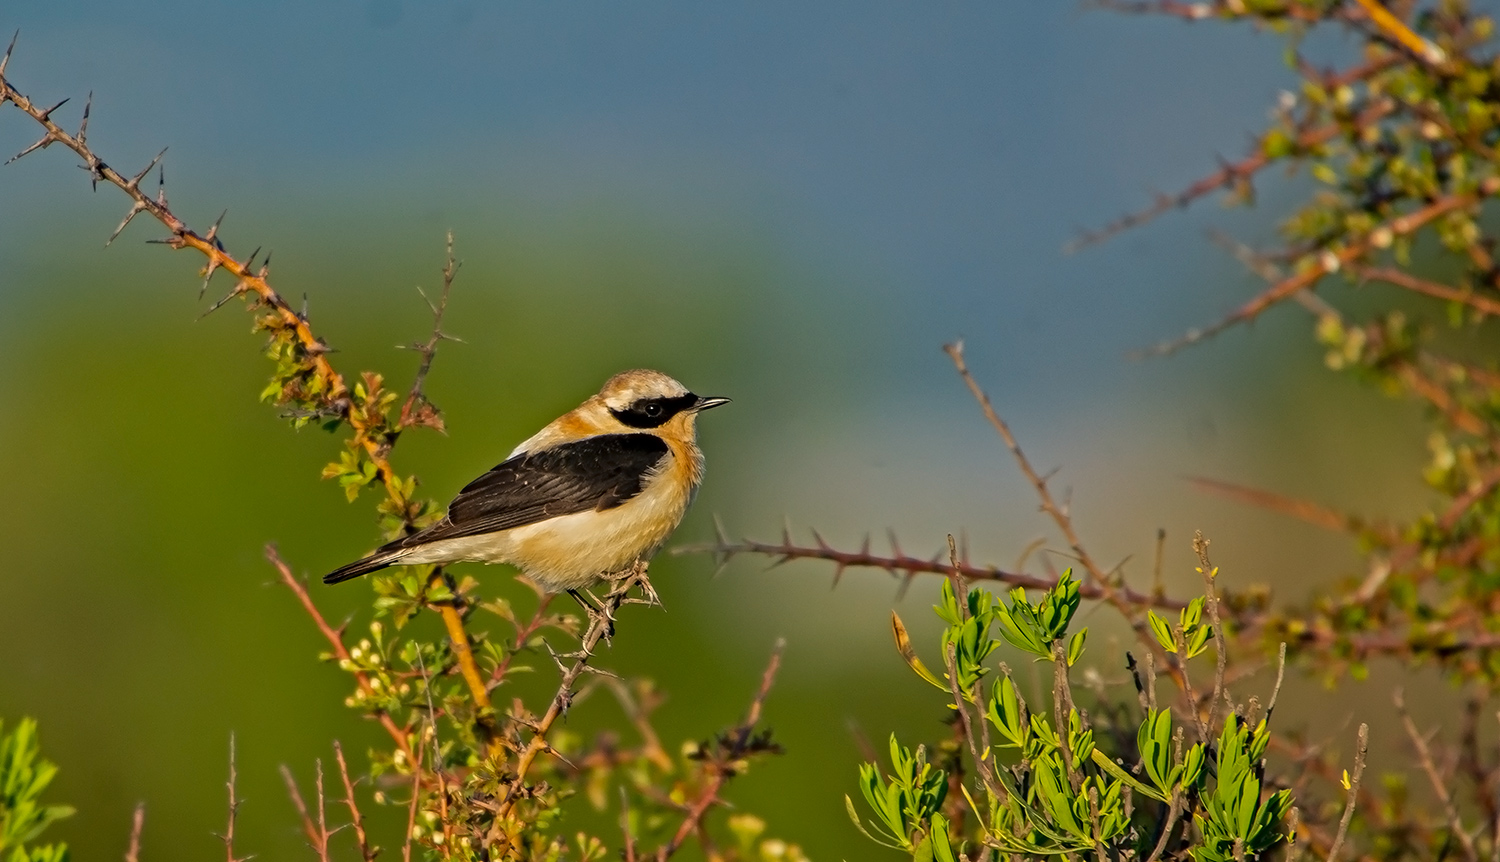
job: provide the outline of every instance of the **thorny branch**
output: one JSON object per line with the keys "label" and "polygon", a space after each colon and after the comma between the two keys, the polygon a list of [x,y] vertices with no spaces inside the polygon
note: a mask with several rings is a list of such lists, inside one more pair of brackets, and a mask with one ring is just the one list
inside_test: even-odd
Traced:
{"label": "thorny branch", "polygon": [[707,784],[688,808],[687,814],[669,842],[658,849],[655,856],[656,862],[664,862],[676,852],[693,833],[701,831],[703,819],[714,804],[724,804],[718,795],[726,782],[736,774],[736,763],[742,760],[757,747],[763,750],[770,745],[768,737],[755,735],[755,731],[760,722],[763,706],[779,669],[785,640],[778,640],[744,720],[721,738],[709,757],[706,767],[711,774]]}
{"label": "thorny branch", "polygon": [[[169,209],[164,189],[154,198],[140,189],[141,182],[160,161],[160,154],[142,171],[129,179],[104,162],[86,143],[87,110],[77,135],[71,135],[50,118],[60,105],[41,109],[11,84],[4,74],[15,40],[0,61],[0,106],[9,101],[41,125],[46,130],[42,139],[20,155],[58,143],[82,157],[94,183],[104,181],[122,190],[133,201],[130,211],[110,239],[111,243],[137,214],[147,213],[170,231],[164,244],[175,249],[191,248],[206,256],[205,281],[221,268],[236,280],[230,296],[252,296],[260,306],[269,309],[269,319],[290,332],[314,375],[313,390],[320,393],[320,400],[353,429],[355,447],[363,450],[396,510],[408,528],[416,514],[404,483],[389,464],[389,453],[402,426],[388,432],[366,409],[356,409],[349,385],[328,359],[329,346],[314,333],[306,316],[293,308],[268,282],[269,263],[254,270],[254,253],[244,262],[229,254],[218,237],[219,221],[200,235]],[[423,361],[403,413],[409,424],[432,424],[437,413],[424,419],[424,408],[431,410],[421,388],[442,334],[441,317],[458,263],[453,259],[450,233],[442,296],[434,311],[434,337],[422,351]],[[462,621],[462,609],[454,603],[436,607],[452,640],[465,679],[482,710],[488,703],[487,693],[477,670]],[[309,611],[315,611],[303,590],[300,596]]]}
{"label": "thorny branch", "polygon": [[[556,721],[566,713],[573,699],[577,681],[589,668],[588,663],[599,642],[612,635],[614,614],[627,603],[660,604],[647,576],[647,564],[639,563],[614,580],[602,603],[602,612],[591,615],[590,625],[582,637],[580,651],[571,655],[575,662],[563,669],[562,678],[545,714],[531,727],[532,737],[519,755],[506,795],[497,807],[496,820],[505,820],[524,793],[526,776],[539,755],[552,750],[546,738]],[[638,587],[644,598],[631,598],[629,593]],[[563,668],[561,656],[554,656],[559,666]]]}

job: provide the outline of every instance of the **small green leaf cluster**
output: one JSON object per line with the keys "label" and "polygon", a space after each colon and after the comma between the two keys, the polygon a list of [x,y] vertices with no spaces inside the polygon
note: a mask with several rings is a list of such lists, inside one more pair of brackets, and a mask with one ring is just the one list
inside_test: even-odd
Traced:
{"label": "small green leaf cluster", "polygon": [[1180,611],[1178,623],[1175,628],[1164,620],[1153,610],[1147,610],[1148,624],[1155,639],[1166,652],[1176,654],[1180,650],[1188,660],[1199,655],[1206,649],[1209,638],[1213,635],[1212,627],[1203,620],[1205,597],[1199,596],[1190,601],[1187,607]]}
{"label": "small green leaf cluster", "polygon": [[[854,824],[872,840],[920,859],[978,858],[964,847],[1029,857],[1081,856],[1100,860],[1192,857],[1200,862],[1257,858],[1289,837],[1282,825],[1293,799],[1289,790],[1268,793],[1262,774],[1269,733],[1264,718],[1252,728],[1246,718],[1231,712],[1215,745],[1206,739],[1187,745],[1182,727],[1174,727],[1172,709],[1156,709],[1154,692],[1134,735],[1135,751],[1117,734],[1097,735],[1088,714],[1074,703],[1068,673],[1084,653],[1083,629],[1069,638],[1069,626],[1079,606],[1079,584],[1068,571],[1034,603],[1023,590],[1013,590],[1003,605],[982,589],[970,590],[961,604],[949,580],[934,611],[946,625],[940,641],[949,670],[946,684],[916,658],[898,618],[895,627],[899,651],[919,677],[947,693],[955,725],[966,741],[972,765],[965,771],[963,757],[943,762],[960,773],[956,778],[928,762],[922,745],[914,753],[892,736],[888,772],[869,762],[860,768],[860,790],[871,815],[862,821],[850,796],[845,803]],[[1206,651],[1212,633],[1203,620],[1203,598],[1184,607],[1174,626],[1151,614],[1150,632],[1185,677],[1189,660]],[[1054,667],[1050,714],[1030,710],[1008,668],[980,665],[1001,647],[1002,642]],[[997,668],[1000,672],[993,685],[981,686],[980,679]],[[975,823],[970,834],[958,834],[956,823]],[[949,786],[962,787],[962,800],[950,799]]]}
{"label": "small green leaf cluster", "polygon": [[8,734],[0,721],[0,858],[7,862],[67,862],[70,853],[63,843],[29,846],[53,822],[71,816],[75,810],[68,806],[43,804],[39,797],[57,774],[57,766],[40,758],[36,721],[24,717]]}
{"label": "small green leaf cluster", "polygon": [[858,816],[852,799],[846,795],[846,808],[855,826],[872,840],[891,848],[912,851],[927,841],[928,834],[940,829],[946,835],[940,812],[948,788],[946,773],[928,762],[925,747],[919,745],[915,753],[900,745],[893,733],[890,739],[891,770],[885,778],[875,763],[863,763],[860,768],[860,790],[875,815],[867,829]]}
{"label": "small green leaf cluster", "polygon": [[1270,738],[1265,719],[1252,730],[1236,714],[1228,715],[1217,745],[1216,784],[1214,790],[1202,798],[1202,810],[1194,814],[1194,821],[1202,841],[1191,850],[1196,862],[1226,862],[1230,860],[1258,856],[1288,836],[1281,832],[1282,822],[1292,805],[1292,790],[1283,788],[1267,796],[1263,795],[1262,762]]}

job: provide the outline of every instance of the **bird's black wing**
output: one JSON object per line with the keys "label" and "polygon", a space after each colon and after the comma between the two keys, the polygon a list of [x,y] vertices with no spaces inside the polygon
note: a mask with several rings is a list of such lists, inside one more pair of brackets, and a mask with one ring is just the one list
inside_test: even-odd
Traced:
{"label": "bird's black wing", "polygon": [[431,527],[387,547],[409,547],[434,541],[476,535],[523,526],[563,515],[617,507],[642,492],[649,475],[669,456],[668,446],[661,438],[649,433],[600,435],[516,456],[502,463],[467,485],[450,504],[446,518]]}

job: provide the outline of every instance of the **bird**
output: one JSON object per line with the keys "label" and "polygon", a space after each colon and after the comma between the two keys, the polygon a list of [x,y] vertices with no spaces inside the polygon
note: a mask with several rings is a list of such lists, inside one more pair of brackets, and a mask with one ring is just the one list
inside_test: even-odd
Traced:
{"label": "bird", "polygon": [[597,393],[520,444],[502,462],[464,487],[449,505],[445,517],[426,528],[386,543],[375,551],[324,576],[326,585],[345,581],[391,566],[474,562],[510,564],[548,593],[567,592],[588,608],[578,591],[652,557],[678,526],[702,482],[705,459],[695,440],[698,413],[730,402],[730,398],[697,396],[672,377],[654,370],[636,369],[613,375]]}

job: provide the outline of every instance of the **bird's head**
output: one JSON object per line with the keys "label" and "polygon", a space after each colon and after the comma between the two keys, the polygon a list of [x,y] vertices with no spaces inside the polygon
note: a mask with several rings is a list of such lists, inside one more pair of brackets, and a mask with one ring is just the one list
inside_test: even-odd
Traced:
{"label": "bird's head", "polygon": [[694,394],[676,380],[657,371],[640,369],[622,372],[610,378],[596,396],[590,400],[604,422],[618,426],[621,433],[648,430],[669,438],[692,440],[696,415],[701,411],[727,403],[731,399],[720,397],[705,397]]}

